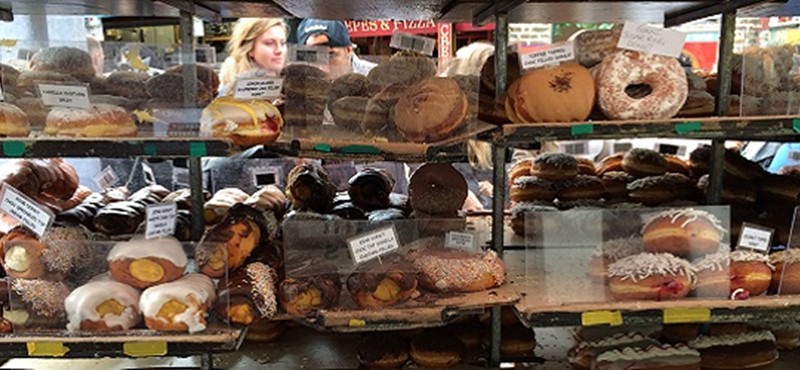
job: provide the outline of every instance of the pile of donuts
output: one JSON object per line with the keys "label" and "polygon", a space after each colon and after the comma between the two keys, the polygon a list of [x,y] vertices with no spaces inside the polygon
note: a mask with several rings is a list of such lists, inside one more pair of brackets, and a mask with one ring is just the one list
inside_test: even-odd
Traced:
{"label": "pile of donuts", "polygon": [[800,326],[795,322],[785,324],[753,324],[741,323],[701,325],[697,324],[676,324],[648,327],[625,326],[618,328],[582,328],[575,333],[576,344],[569,350],[567,358],[571,368],[579,370],[598,369],[642,368],[709,369],[728,369],[735,364],[735,368],[762,368],[767,367],[779,358],[779,349],[796,349],[800,336]]}
{"label": "pile of donuts", "polygon": [[676,156],[656,152],[648,149],[635,148],[606,158],[596,165],[589,159],[575,157],[561,153],[544,153],[532,159],[521,160],[511,166],[509,173],[510,197],[512,201],[512,211],[511,227],[517,235],[525,236],[524,217],[533,213],[578,208],[601,208],[624,209],[647,206],[693,205],[698,200],[700,194],[692,177],[689,165]]}
{"label": "pile of donuts", "polygon": [[617,300],[666,300],[681,299],[692,294],[699,298],[727,298],[739,300],[768,293],[773,294],[800,294],[800,277],[795,271],[800,253],[794,249],[788,249],[771,255],[741,248],[732,251],[723,241],[725,231],[717,217],[703,210],[688,208],[682,208],[658,212],[647,217],[644,221],[641,234],[622,238],[607,240],[596,248],[588,264],[590,276],[597,282],[605,285],[610,296]]}

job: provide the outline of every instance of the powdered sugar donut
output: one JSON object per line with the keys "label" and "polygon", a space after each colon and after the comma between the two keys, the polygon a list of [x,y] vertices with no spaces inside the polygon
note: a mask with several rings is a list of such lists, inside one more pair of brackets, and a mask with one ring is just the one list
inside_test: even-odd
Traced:
{"label": "powdered sugar donut", "polygon": [[[605,58],[597,72],[598,100],[599,107],[606,116],[611,119],[662,119],[674,117],[684,104],[688,95],[688,84],[685,72],[676,58],[641,53],[635,51],[623,50],[610,55]],[[652,88],[652,93],[642,98],[633,98],[626,93],[626,87],[638,84],[646,84]]]}

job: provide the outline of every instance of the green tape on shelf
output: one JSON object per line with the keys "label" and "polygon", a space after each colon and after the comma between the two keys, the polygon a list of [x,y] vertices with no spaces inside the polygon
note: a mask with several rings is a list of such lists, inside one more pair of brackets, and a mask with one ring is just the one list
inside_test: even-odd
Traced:
{"label": "green tape on shelf", "polygon": [[140,357],[163,356],[168,353],[167,343],[164,341],[147,341],[145,342],[127,342],[123,344],[123,351],[127,356],[134,357]]}
{"label": "green tape on shelf", "polygon": [[313,149],[316,151],[321,152],[331,152],[332,150],[331,146],[327,144],[321,143],[314,145]]}
{"label": "green tape on shelf", "polygon": [[800,133],[800,119],[796,119],[798,118],[794,119],[793,120],[793,129],[796,133]]}
{"label": "green tape on shelf", "polygon": [[589,135],[593,133],[593,124],[578,124],[576,125],[572,125],[570,129],[572,137],[573,136]]}
{"label": "green tape on shelf", "polygon": [[368,145],[349,145],[341,148],[340,151],[341,153],[352,154],[379,154],[380,150],[377,147]]}
{"label": "green tape on shelf", "polygon": [[206,143],[200,142],[191,142],[190,145],[189,149],[189,153],[190,157],[204,157],[208,155]]}
{"label": "green tape on shelf", "polygon": [[2,146],[3,150],[4,157],[20,157],[24,154],[26,150],[26,146],[24,142],[20,141],[4,141]]}
{"label": "green tape on shelf", "polygon": [[701,122],[695,121],[688,122],[677,124],[675,126],[675,130],[678,134],[683,135],[692,132],[701,130],[702,126]]}
{"label": "green tape on shelf", "polygon": [[60,342],[28,342],[26,343],[28,354],[29,356],[36,357],[62,357],[69,352],[69,348],[65,346]]}
{"label": "green tape on shelf", "polygon": [[145,143],[143,147],[144,154],[148,156],[153,156],[157,155],[157,149],[155,144],[153,143]]}

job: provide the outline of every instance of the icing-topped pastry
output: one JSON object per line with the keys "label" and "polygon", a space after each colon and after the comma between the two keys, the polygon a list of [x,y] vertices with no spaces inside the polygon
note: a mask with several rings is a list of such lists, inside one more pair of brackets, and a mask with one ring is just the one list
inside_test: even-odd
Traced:
{"label": "icing-topped pastry", "polygon": [[139,303],[139,307],[144,316],[147,327],[153,330],[187,331],[191,333],[206,330],[206,314],[209,307],[216,299],[215,287],[213,281],[205,275],[197,273],[190,273],[175,281],[151,287],[142,292]]}
{"label": "icing-topped pastry", "polygon": [[594,341],[582,341],[568,351],[568,362],[576,369],[590,369],[593,362],[599,354],[618,348],[631,348],[646,347],[658,344],[656,340],[635,332],[627,332],[623,333],[617,333],[608,337]]}
{"label": "icing-topped pastry", "polygon": [[685,276],[689,277],[693,282],[694,278],[694,269],[690,263],[685,260],[666,253],[642,253],[617,260],[607,268],[609,277],[619,277],[623,280],[630,280],[634,282],[645,279],[654,275],[662,275]]}
{"label": "icing-topped pastry", "polygon": [[792,264],[800,262],[800,248],[789,248],[784,250],[783,250],[769,255],[769,259],[772,264],[783,263]]}
{"label": "icing-topped pastry", "polygon": [[152,239],[138,239],[119,243],[114,246],[107,256],[108,264],[108,269],[114,279],[140,289],[175,280],[183,274],[188,263],[188,259],[181,243],[172,237]]}
{"label": "icing-topped pastry", "polygon": [[137,239],[116,244],[109,253],[107,257],[107,261],[115,261],[125,259],[137,259],[149,257],[157,257],[165,259],[180,267],[184,267],[188,264],[188,259],[182,245],[177,239],[170,237],[150,239]]}
{"label": "icing-topped pastry", "polygon": [[768,330],[762,330],[737,334],[733,334],[714,336],[701,336],[693,340],[688,343],[689,347],[697,349],[702,349],[717,346],[731,346],[748,343],[764,341],[771,342],[775,342],[775,337],[773,333]]}
{"label": "icing-topped pastry", "polygon": [[648,219],[643,229],[643,233],[647,228],[648,224],[653,222],[658,219],[665,218],[670,220],[670,222],[674,224],[681,220],[679,226],[685,229],[688,225],[701,219],[707,219],[716,229],[722,233],[726,232],[718,218],[712,214],[708,212],[691,208],[685,208],[683,209],[671,209],[660,213],[653,216]]}
{"label": "icing-topped pastry", "polygon": [[773,267],[768,256],[766,254],[753,251],[749,250],[744,250],[740,249],[731,252],[730,255],[731,260],[737,262],[761,262],[767,264],[772,268]]}
{"label": "icing-topped pastry", "polygon": [[275,289],[275,282],[276,274],[274,270],[262,262],[253,262],[231,273],[226,284],[221,288],[216,309],[217,313],[230,322],[239,324],[248,325],[260,319],[273,317],[277,312],[277,301]]}
{"label": "icing-topped pastry", "polygon": [[723,249],[715,253],[704,256],[703,258],[692,263],[696,271],[710,270],[711,271],[727,271],[730,265],[731,259],[731,253],[727,250]]}
{"label": "icing-topped pastry", "polygon": [[631,236],[626,238],[620,238],[608,240],[594,250],[592,254],[593,257],[603,257],[613,261],[643,252],[644,248],[643,240],[639,237],[635,236]]}
{"label": "icing-topped pastry", "polygon": [[107,279],[97,279],[73,290],[67,297],[64,302],[68,320],[67,330],[73,332],[78,330],[101,331],[126,330],[135,326],[140,320],[138,307],[139,299],[139,291],[125,284]]}
{"label": "icing-topped pastry", "polygon": [[696,357],[698,362],[700,359],[700,352],[682,344],[673,345],[665,344],[658,346],[652,346],[645,348],[635,348],[627,347],[623,349],[617,349],[602,353],[596,358],[596,362],[634,361],[638,361],[662,357],[685,356],[689,356]]}
{"label": "icing-topped pastry", "polygon": [[610,294],[617,300],[656,300],[679,299],[688,295],[696,283],[695,271],[689,262],[667,253],[652,253],[647,252],[623,258],[612,263],[608,267],[608,276],[607,280]]}
{"label": "icing-topped pastry", "polygon": [[646,250],[655,253],[670,253],[678,256],[703,255],[713,253],[719,250],[719,246],[726,231],[717,217],[708,212],[691,208],[674,208],[649,216],[642,230]]}

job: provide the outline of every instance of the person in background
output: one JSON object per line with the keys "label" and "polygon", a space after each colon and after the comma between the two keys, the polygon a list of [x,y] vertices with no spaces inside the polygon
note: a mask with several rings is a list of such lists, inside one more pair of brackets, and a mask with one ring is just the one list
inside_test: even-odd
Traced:
{"label": "person in background", "polygon": [[87,37],[87,49],[91,57],[92,65],[95,70],[97,76],[103,76],[104,74],[105,56],[104,51],[100,42],[96,39],[92,37]]}
{"label": "person in background", "polygon": [[231,38],[226,46],[229,56],[223,63],[220,73],[220,87],[224,91],[236,81],[236,77],[244,73],[257,71],[265,76],[274,77],[279,76],[286,62],[288,27],[282,18],[242,18],[237,21],[234,27]]}
{"label": "person in background", "polygon": [[299,45],[317,46],[324,46],[329,47],[329,72],[333,79],[348,73],[357,73],[366,75],[376,64],[361,59],[355,54],[352,42],[345,24],[341,21],[334,21],[314,19],[305,19],[298,26],[297,33]]}

